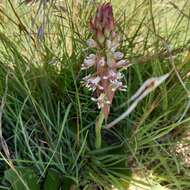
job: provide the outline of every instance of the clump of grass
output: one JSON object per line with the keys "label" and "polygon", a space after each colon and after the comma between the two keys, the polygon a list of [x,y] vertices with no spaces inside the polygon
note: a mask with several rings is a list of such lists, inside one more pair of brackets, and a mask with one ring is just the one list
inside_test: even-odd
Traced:
{"label": "clump of grass", "polygon": [[[113,120],[127,110],[129,99],[148,77],[159,76],[171,72],[169,79],[157,89],[146,97],[129,116],[117,124],[117,128],[103,130],[102,149],[94,150],[94,133],[95,119],[99,112],[90,99],[91,94],[80,85],[80,80],[85,74],[79,70],[85,57],[89,52],[85,44],[89,36],[87,24],[91,13],[98,4],[82,1],[77,3],[66,1],[62,4],[55,5],[53,1],[38,9],[39,3],[29,6],[14,4],[9,1],[1,12],[5,20],[1,22],[0,37],[1,42],[0,59],[0,71],[1,97],[5,97],[5,105],[1,108],[2,118],[2,134],[10,154],[9,158],[3,148],[1,155],[1,188],[5,189],[11,185],[4,179],[4,172],[11,167],[19,175],[17,167],[32,168],[38,176],[40,185],[42,186],[49,170],[53,168],[62,176],[59,188],[64,188],[68,180],[68,188],[85,189],[111,189],[112,185],[120,189],[125,189],[133,179],[130,172],[139,172],[146,178],[146,173],[152,172],[156,177],[157,182],[172,189],[186,190],[190,188],[188,176],[189,169],[180,164],[180,157],[173,151],[178,139],[177,133],[189,127],[189,64],[190,60],[188,51],[189,43],[189,20],[186,1],[173,5],[167,3],[167,9],[162,8],[163,4],[154,5],[152,1],[123,1],[126,10],[121,10],[117,0],[113,1],[116,18],[117,30],[122,34],[123,40],[121,51],[125,53],[128,60],[134,64],[125,72],[124,79],[127,85],[127,93],[117,92],[110,112],[109,121]],[[38,15],[35,17],[37,10],[46,18],[45,23]],[[43,22],[43,35],[39,38],[39,29]],[[14,22],[14,29],[10,30],[10,25]],[[163,22],[162,18],[171,18]],[[30,16],[35,19],[30,22]]]}

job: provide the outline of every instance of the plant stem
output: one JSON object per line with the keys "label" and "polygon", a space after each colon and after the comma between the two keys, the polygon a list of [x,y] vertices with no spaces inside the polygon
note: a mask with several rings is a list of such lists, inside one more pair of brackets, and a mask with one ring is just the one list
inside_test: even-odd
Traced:
{"label": "plant stem", "polygon": [[103,111],[101,110],[96,122],[95,131],[96,135],[95,133],[96,137],[95,144],[96,149],[102,148],[101,147],[102,142],[101,131],[102,125],[105,118],[104,115]]}

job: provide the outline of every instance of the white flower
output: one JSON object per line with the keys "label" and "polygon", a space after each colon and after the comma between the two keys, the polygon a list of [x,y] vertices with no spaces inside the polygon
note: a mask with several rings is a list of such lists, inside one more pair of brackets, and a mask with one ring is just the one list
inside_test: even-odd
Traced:
{"label": "white flower", "polygon": [[125,76],[120,72],[117,72],[116,79],[120,80],[121,79]]}
{"label": "white flower", "polygon": [[110,106],[111,103],[108,99],[106,95],[103,93],[101,93],[99,97],[97,99],[92,97],[91,100],[97,102],[98,108],[99,109],[103,108],[105,104],[109,104]]}
{"label": "white flower", "polygon": [[111,52],[113,52],[113,54],[120,45],[121,41],[121,37],[117,35],[116,35],[112,41],[111,48]]}
{"label": "white flower", "polygon": [[84,63],[82,64],[82,68],[80,69],[84,70],[89,68],[95,64],[96,62],[96,55],[92,54],[91,54],[84,59]]}
{"label": "white flower", "polygon": [[115,52],[114,54],[114,58],[117,60],[121,60],[124,56],[125,55],[121,52]]}
{"label": "white flower", "polygon": [[117,89],[121,91],[126,91],[126,86],[124,85],[123,84],[121,81],[117,80],[113,80],[109,82],[111,82],[112,91],[116,91]]}
{"label": "white flower", "polygon": [[111,80],[119,80],[123,78],[123,74],[122,73],[117,71],[109,70],[108,78]]}
{"label": "white flower", "polygon": [[98,63],[100,66],[105,66],[105,58],[104,57],[100,58],[100,59]]}
{"label": "white flower", "polygon": [[116,91],[119,87],[123,85],[121,81],[115,80],[111,80],[110,83],[111,81],[112,91]]}
{"label": "white flower", "polygon": [[100,82],[101,78],[99,76],[95,77],[91,77],[91,75],[87,75],[89,76],[83,78],[84,82],[83,82],[86,87],[90,90],[95,91],[97,87],[99,87],[97,88],[104,90],[102,88],[104,87],[101,87],[98,83]]}
{"label": "white flower", "polygon": [[121,85],[118,89],[118,90],[126,92],[124,91],[127,91],[127,86],[125,85]]}
{"label": "white flower", "polygon": [[112,70],[109,70],[109,78],[114,78],[114,80],[117,76],[117,72]]}
{"label": "white flower", "polygon": [[96,85],[100,82],[101,79],[98,75],[97,77],[91,78],[90,77],[89,82]]}
{"label": "white flower", "polygon": [[85,81],[86,81],[93,75],[90,74],[86,76],[82,79]]}
{"label": "white flower", "polygon": [[88,39],[86,43],[87,43],[88,47],[93,48],[97,47],[97,43],[92,39]]}
{"label": "white flower", "polygon": [[113,40],[108,40],[106,41],[106,45],[107,49],[109,49],[113,54],[119,46],[120,44],[121,38],[119,36],[115,36]]}
{"label": "white flower", "polygon": [[127,63],[129,62],[125,60],[121,60],[116,63],[116,67],[124,67],[130,65]]}

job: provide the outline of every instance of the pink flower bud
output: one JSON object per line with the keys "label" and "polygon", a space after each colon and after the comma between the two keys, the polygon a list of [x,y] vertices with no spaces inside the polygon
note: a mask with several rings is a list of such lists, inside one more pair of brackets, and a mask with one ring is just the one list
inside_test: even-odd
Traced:
{"label": "pink flower bud", "polygon": [[100,34],[105,36],[103,37],[109,37],[111,33],[114,29],[114,20],[112,7],[110,3],[105,3],[101,5],[97,8],[96,14],[94,20],[91,19],[89,24],[91,31],[96,31],[96,34],[95,34],[98,39],[99,42],[99,39],[102,43],[102,35],[101,37]]}
{"label": "pink flower bud", "polygon": [[98,30],[96,32],[96,36],[99,43],[102,44],[103,44],[105,40],[105,36],[103,35],[102,31]]}

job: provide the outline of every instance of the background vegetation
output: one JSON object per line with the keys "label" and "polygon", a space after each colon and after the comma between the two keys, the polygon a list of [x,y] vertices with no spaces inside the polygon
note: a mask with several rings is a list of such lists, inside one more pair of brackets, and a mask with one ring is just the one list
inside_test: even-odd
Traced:
{"label": "background vegetation", "polygon": [[110,121],[122,114],[128,107],[127,101],[147,78],[171,72],[170,78],[140,103],[131,115],[110,130],[103,130],[103,147],[97,151],[94,146],[94,128],[98,110],[95,105],[90,99],[91,94],[81,86],[80,80],[86,74],[79,70],[84,58],[89,52],[85,41],[91,36],[88,29],[88,21],[100,1],[75,0],[51,1],[40,0],[36,2],[4,0],[0,7],[0,95],[1,99],[0,120],[0,139],[1,143],[0,162],[0,173],[1,189],[26,190],[53,189],[110,189],[114,187],[118,189],[132,189],[136,187],[143,189],[169,189],[186,190],[190,189],[190,160],[189,129],[190,123],[189,110],[190,102],[189,98],[190,56],[189,48],[190,40],[190,0],[170,1],[138,0],[112,0],[116,20],[117,30],[123,38],[122,50],[129,62],[135,64],[125,72],[125,79],[128,89],[126,93],[117,93],[113,103],[109,120]]}

